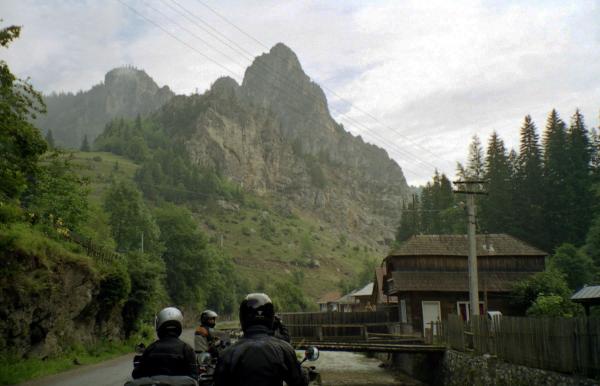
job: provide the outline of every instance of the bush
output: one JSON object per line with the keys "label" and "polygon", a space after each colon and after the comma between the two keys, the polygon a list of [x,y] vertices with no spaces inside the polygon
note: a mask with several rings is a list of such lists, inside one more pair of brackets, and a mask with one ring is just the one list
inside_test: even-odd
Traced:
{"label": "bush", "polygon": [[268,288],[268,294],[271,294],[271,298],[275,306],[276,312],[296,312],[309,310],[312,304],[304,295],[303,291],[296,285],[289,282],[278,281]]}
{"label": "bush", "polygon": [[97,300],[99,305],[99,315],[107,317],[110,315],[110,311],[116,306],[123,304],[131,291],[131,281],[124,262],[114,262],[109,265],[104,265],[102,271],[104,271],[99,286],[99,292],[97,296]]}
{"label": "bush", "polygon": [[20,221],[23,217],[23,211],[17,203],[0,201],[0,224],[5,224]]}
{"label": "bush", "polygon": [[165,268],[162,260],[136,252],[133,252],[127,255],[128,265],[128,269],[131,285],[131,289],[127,299],[123,307],[122,312],[125,333],[128,338],[134,331],[139,331],[143,324],[144,320],[151,321],[152,317],[161,304],[166,303],[166,294],[162,282],[165,275]]}

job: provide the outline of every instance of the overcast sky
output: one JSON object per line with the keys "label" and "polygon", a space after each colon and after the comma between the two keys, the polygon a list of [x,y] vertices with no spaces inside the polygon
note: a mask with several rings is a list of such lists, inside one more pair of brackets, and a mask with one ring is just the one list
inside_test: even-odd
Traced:
{"label": "overcast sky", "polygon": [[203,92],[218,76],[229,75],[240,81],[253,56],[259,55],[277,42],[283,42],[295,51],[308,75],[325,89],[334,118],[343,123],[347,130],[383,147],[401,165],[410,184],[422,184],[431,178],[434,166],[453,178],[457,161],[464,162],[471,137],[477,133],[485,145],[491,132],[495,129],[510,147],[518,146],[518,132],[524,116],[530,113],[541,132],[549,111],[555,107],[567,123],[577,107],[584,113],[588,127],[597,127],[600,108],[600,0],[596,1],[326,1],[133,0],[61,1],[1,0],[0,10],[3,26],[14,24],[23,25],[22,37],[1,54],[17,75],[28,78],[42,92],[85,90],[102,81],[105,73],[116,66],[133,65],[146,71],[160,86],[167,85],[178,93]]}

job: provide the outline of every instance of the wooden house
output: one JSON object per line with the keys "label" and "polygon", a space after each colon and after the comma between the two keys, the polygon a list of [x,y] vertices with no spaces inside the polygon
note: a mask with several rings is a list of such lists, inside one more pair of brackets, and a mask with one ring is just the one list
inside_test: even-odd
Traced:
{"label": "wooden house", "polygon": [[374,311],[375,309],[374,305],[371,303],[371,299],[373,291],[374,286],[372,281],[366,285],[362,288],[353,293],[353,297],[357,300],[358,304],[357,309],[363,311]]}
{"label": "wooden house", "polygon": [[[446,319],[449,314],[458,314],[465,320],[469,320],[469,289],[467,260],[468,256],[468,241],[466,235],[417,235],[410,238],[383,260],[387,271],[384,277],[384,293],[391,296],[398,296],[400,319],[410,325],[413,331],[424,331],[429,322]],[[499,311],[506,315],[515,315],[509,295],[515,283],[533,274],[544,270],[547,253],[542,251],[506,234],[476,235],[477,243],[480,312],[491,311]]]}
{"label": "wooden house", "polygon": [[353,291],[349,293],[342,296],[335,301],[337,305],[339,312],[349,312],[358,311],[360,308],[360,304],[358,299],[353,296],[356,291]]}
{"label": "wooden house", "polygon": [[341,297],[341,292],[337,291],[332,291],[323,295],[317,302],[320,312],[334,311],[338,311],[338,304],[336,301]]}

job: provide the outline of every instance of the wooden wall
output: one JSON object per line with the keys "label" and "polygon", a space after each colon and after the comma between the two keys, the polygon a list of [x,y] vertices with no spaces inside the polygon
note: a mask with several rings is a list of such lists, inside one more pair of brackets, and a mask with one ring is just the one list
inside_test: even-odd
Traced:
{"label": "wooden wall", "polygon": [[[467,257],[461,256],[403,256],[388,258],[388,272],[397,271],[435,271],[454,272],[467,271]],[[484,272],[532,272],[543,271],[545,266],[545,258],[541,256],[527,256],[523,257],[503,256],[478,256],[478,270]]]}
{"label": "wooden wall", "polygon": [[[408,322],[411,323],[415,331],[422,331],[423,327],[422,301],[440,301],[441,318],[443,320],[448,319],[449,315],[458,315],[457,308],[457,302],[462,301],[469,301],[469,295],[465,292],[409,292],[401,295],[400,298],[406,300],[406,306]],[[486,306],[486,310],[500,311],[505,315],[515,315],[517,311],[511,304],[510,299],[507,294],[497,293],[480,293],[479,297],[480,301],[484,301]]]}

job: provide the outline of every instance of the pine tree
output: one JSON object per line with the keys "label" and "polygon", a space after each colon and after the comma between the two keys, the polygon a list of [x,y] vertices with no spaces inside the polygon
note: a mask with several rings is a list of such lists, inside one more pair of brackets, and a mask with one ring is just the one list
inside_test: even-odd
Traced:
{"label": "pine tree", "polygon": [[564,122],[561,120],[557,112],[553,109],[549,115],[547,121],[543,140],[544,154],[544,174],[543,197],[545,225],[546,227],[545,238],[543,246],[546,250],[551,251],[564,241],[565,227],[569,225],[565,221],[565,208],[568,202],[568,191],[570,187],[565,185],[568,178],[569,171],[566,141],[566,130]]}
{"label": "pine tree", "polygon": [[48,145],[49,150],[50,149],[54,149],[55,147],[55,143],[51,129],[50,128],[46,134],[45,139]]}
{"label": "pine tree", "polygon": [[484,160],[483,151],[480,139],[477,135],[472,136],[472,141],[469,147],[469,153],[467,166],[466,171],[467,178],[477,180],[483,179],[484,175]]}
{"label": "pine tree", "polygon": [[89,152],[90,150],[90,146],[88,141],[87,134],[85,134],[80,149],[83,152]]}
{"label": "pine tree", "polygon": [[578,246],[582,245],[584,241],[592,219],[594,203],[592,189],[592,182],[590,170],[590,164],[592,156],[592,152],[587,130],[585,126],[582,114],[577,110],[571,119],[571,123],[567,132],[568,165],[569,169],[568,177],[565,183],[570,189],[565,208],[565,222],[570,226],[567,230],[565,241]]}
{"label": "pine tree", "polygon": [[436,170],[431,182],[427,183],[422,192],[421,201],[421,229],[422,233],[429,234],[445,234],[452,233],[455,228],[454,219],[450,214],[445,213],[446,210],[454,206],[454,200],[451,183],[447,177]]}
{"label": "pine tree", "polygon": [[419,215],[418,198],[414,193],[411,202],[403,204],[403,211],[400,225],[397,230],[396,235],[396,242],[400,243],[407,240],[412,236],[419,233]]}
{"label": "pine tree", "polygon": [[142,129],[142,123],[140,114],[138,114],[135,119],[134,127],[137,133],[141,133]]}
{"label": "pine tree", "polygon": [[481,198],[480,203],[480,222],[483,230],[489,233],[502,233],[512,231],[513,227],[512,188],[511,173],[509,161],[506,149],[503,141],[496,132],[493,132],[489,140],[486,153],[485,164],[484,179],[488,181],[487,186],[488,195]]}
{"label": "pine tree", "polygon": [[439,209],[446,209],[454,205],[454,197],[453,192],[452,185],[450,181],[443,172],[439,178],[439,189],[437,193],[436,204]]}
{"label": "pine tree", "polygon": [[590,141],[592,153],[591,158],[592,177],[595,184],[600,183],[600,133],[593,127],[590,132]]}
{"label": "pine tree", "polygon": [[515,230],[517,232],[516,236],[537,246],[543,245],[544,234],[543,213],[542,203],[540,201],[540,189],[543,180],[542,175],[542,160],[538,134],[534,123],[529,115],[526,116],[520,132],[520,149],[517,161],[516,179],[515,184],[516,189],[515,206],[515,211],[518,217],[516,222],[517,226]]}
{"label": "pine tree", "polygon": [[[434,192],[435,188],[433,182],[427,182],[426,186],[423,189],[421,196],[421,222],[420,220],[421,227],[421,231],[425,234],[433,234],[434,232],[436,219],[435,215]],[[434,177],[434,183],[435,181],[435,175]],[[437,169],[436,174],[437,176]]]}

